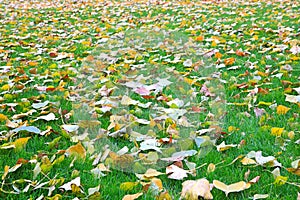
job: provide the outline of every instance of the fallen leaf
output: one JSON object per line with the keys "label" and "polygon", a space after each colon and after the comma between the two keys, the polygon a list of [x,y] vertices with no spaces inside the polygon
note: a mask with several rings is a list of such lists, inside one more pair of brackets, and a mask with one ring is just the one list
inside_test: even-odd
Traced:
{"label": "fallen leaf", "polygon": [[[72,191],[72,185],[74,185],[78,187],[79,187],[81,186],[80,177],[77,177],[74,179],[69,182],[68,182],[58,188],[64,189],[66,191]],[[80,188],[80,192],[83,193],[83,192]]]}
{"label": "fallen leaf", "polygon": [[243,57],[247,55],[246,53],[240,50],[237,50],[236,53],[236,55]]}
{"label": "fallen leaf", "polygon": [[249,183],[253,184],[258,182],[260,178],[260,176],[256,176],[256,177],[252,179],[247,183]]}
{"label": "fallen leaf", "polygon": [[26,137],[24,138],[19,138],[15,140],[12,144],[14,145],[16,150],[18,151],[24,148],[26,145],[28,141],[31,137]]}
{"label": "fallen leaf", "polygon": [[148,169],[144,175],[143,173],[143,176],[144,178],[149,179],[160,175],[165,174],[154,169]]}
{"label": "fallen leaf", "polygon": [[79,158],[84,160],[86,156],[86,151],[85,149],[80,142],[75,145],[69,147],[66,151],[67,155],[69,156],[73,156],[77,159]]}
{"label": "fallen leaf", "polygon": [[277,114],[281,114],[282,115],[287,113],[287,112],[291,109],[287,107],[282,105],[278,105],[277,108]]}
{"label": "fallen leaf", "polygon": [[281,176],[277,176],[274,182],[274,184],[279,186],[283,185],[287,182],[288,178],[289,177]]}
{"label": "fallen leaf", "polygon": [[208,165],[207,172],[209,173],[214,172],[216,167],[215,166],[213,163],[211,163]]}
{"label": "fallen leaf", "polygon": [[9,166],[7,165],[5,165],[4,170],[4,172],[2,176],[2,179],[3,181],[9,172]]}
{"label": "fallen leaf", "polygon": [[139,183],[140,182],[123,182],[122,184],[121,182],[120,188],[121,190],[126,191],[130,191],[134,189]]}
{"label": "fallen leaf", "polygon": [[38,109],[43,108],[49,104],[49,101],[44,101],[46,102],[38,103],[33,103],[32,106],[33,108]]}
{"label": "fallen leaf", "polygon": [[262,151],[260,151],[254,152],[256,151],[252,151],[250,152],[245,156],[248,158],[255,158],[257,164],[264,166],[275,167],[280,167],[283,165],[277,161],[275,157],[271,156],[267,156],[267,157],[262,156]]}
{"label": "fallen leaf", "polygon": [[218,152],[224,151],[237,146],[236,144],[232,144],[226,145],[224,140],[221,144],[216,146],[218,151],[220,151]]}
{"label": "fallen leaf", "polygon": [[213,197],[210,191],[210,185],[208,180],[204,178],[196,180],[188,180],[183,182],[182,185],[181,198],[189,200],[197,200],[202,197],[202,198],[207,199],[213,199]]}
{"label": "fallen leaf", "polygon": [[270,196],[267,194],[256,194],[253,196],[253,200],[262,199],[268,198]]}
{"label": "fallen leaf", "polygon": [[40,134],[41,132],[41,130],[34,126],[23,126],[19,127],[10,131],[18,133],[20,131],[25,131],[33,133]]}
{"label": "fallen leaf", "polygon": [[135,193],[137,194],[126,195],[121,199],[123,200],[134,200],[138,198],[144,194],[142,193]]}
{"label": "fallen leaf", "polygon": [[69,132],[73,132],[78,130],[79,128],[79,126],[78,125],[74,125],[64,124],[66,125],[62,125],[62,128],[67,131]]}
{"label": "fallen leaf", "polygon": [[241,161],[242,164],[245,165],[257,164],[256,161],[250,158],[244,157]]}
{"label": "fallen leaf", "polygon": [[300,95],[291,95],[285,94],[286,98],[285,97],[285,101],[292,103],[300,103]]}
{"label": "fallen leaf", "polygon": [[172,200],[172,198],[170,194],[166,191],[161,193],[160,193],[158,197],[157,196],[156,200]]}
{"label": "fallen leaf", "polygon": [[272,127],[271,130],[271,135],[279,137],[277,136],[281,136],[284,130],[284,128],[274,127]]}
{"label": "fallen leaf", "polygon": [[42,119],[42,120],[49,121],[56,120],[57,119],[54,114],[55,113],[49,113],[48,115],[40,116],[35,119],[35,121]]}
{"label": "fallen leaf", "polygon": [[250,188],[251,184],[249,183],[245,183],[247,182],[242,181],[228,185],[224,184],[224,183],[217,180],[214,180],[213,183],[214,187],[215,187],[220,190],[224,192],[225,192],[225,193],[227,197],[229,193],[235,192],[239,192],[244,190]]}
{"label": "fallen leaf", "polygon": [[235,58],[231,57],[232,58],[228,58],[224,60],[224,63],[226,66],[233,65],[235,61]]}
{"label": "fallen leaf", "polygon": [[166,174],[170,175],[167,177],[169,178],[179,180],[181,180],[185,178],[189,172],[183,169],[178,167],[179,166],[173,165],[171,165],[167,167],[166,170]]}
{"label": "fallen leaf", "polygon": [[88,195],[90,196],[99,191],[100,189],[100,185],[96,186],[98,187],[90,188],[88,190]]}
{"label": "fallen leaf", "polygon": [[2,122],[8,120],[7,116],[5,116],[5,115],[0,113],[0,122]]}

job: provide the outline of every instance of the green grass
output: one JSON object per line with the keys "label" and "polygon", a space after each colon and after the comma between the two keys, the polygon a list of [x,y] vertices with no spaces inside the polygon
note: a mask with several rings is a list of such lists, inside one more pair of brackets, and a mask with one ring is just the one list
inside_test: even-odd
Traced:
{"label": "green grass", "polygon": [[[12,120],[13,115],[30,111],[32,103],[49,100],[53,103],[46,111],[53,112],[59,120],[47,122],[42,120],[32,121],[41,114],[41,110],[30,116],[23,117],[21,122],[46,130],[49,125],[53,130],[49,135],[41,136],[23,131],[10,137],[4,135],[11,129],[5,126],[5,120],[0,121],[0,145],[14,141],[18,138],[31,136],[26,146],[19,151],[11,150],[0,150],[0,176],[4,175],[4,166],[13,167],[19,159],[41,161],[44,155],[58,159],[60,150],[65,150],[76,143],[70,142],[70,136],[61,129],[62,120],[58,110],[73,111],[72,102],[64,92],[74,93],[70,88],[78,85],[80,69],[90,64],[82,61],[89,55],[98,56],[101,48],[97,50],[97,43],[100,39],[126,31],[127,26],[120,30],[116,26],[124,17],[127,22],[135,24],[137,29],[154,25],[167,30],[176,30],[175,40],[190,38],[193,42],[201,45],[204,50],[217,49],[222,53],[221,64],[226,58],[235,57],[234,65],[241,66],[236,70],[219,69],[222,79],[226,80],[225,89],[225,98],[228,103],[249,103],[252,107],[233,105],[226,105],[226,114],[222,120],[222,131],[226,132],[215,143],[238,144],[243,140],[246,144],[219,153],[215,148],[198,148],[193,143],[192,148],[205,153],[186,158],[191,162],[204,167],[199,168],[195,177],[190,175],[182,181],[169,179],[166,174],[159,176],[163,184],[164,190],[169,192],[173,199],[179,199],[183,181],[199,179],[205,177],[211,184],[214,179],[229,184],[243,180],[248,181],[259,175],[261,179],[246,190],[228,195],[228,199],[248,199],[257,194],[269,194],[269,199],[296,199],[299,191],[299,176],[287,171],[293,161],[299,159],[300,147],[294,142],[300,139],[299,105],[285,102],[285,89],[299,87],[299,69],[300,63],[299,54],[293,55],[288,51],[260,53],[263,48],[272,45],[284,44],[291,48],[291,42],[283,42],[288,37],[299,45],[299,24],[300,17],[298,13],[300,1],[268,4],[262,2],[250,6],[243,3],[235,4],[223,4],[183,5],[173,4],[165,8],[161,5],[141,6],[140,10],[132,11],[132,6],[109,6],[106,10],[104,5],[86,6],[78,10],[64,11],[57,8],[34,9],[25,10],[6,8],[10,1],[5,1],[0,4],[0,45],[0,66],[12,66],[10,72],[0,73],[0,88],[9,83],[15,83],[6,93],[0,89],[0,112]],[[106,176],[97,178],[91,172],[93,161],[88,153],[84,162],[76,160],[71,168],[72,158],[68,157],[45,174],[41,173],[33,180],[33,170],[36,163],[25,163],[14,172],[8,174],[0,187],[6,191],[12,191],[14,181],[23,179],[34,181],[33,185],[55,179],[65,178],[64,184],[75,178],[72,174],[79,172],[82,188],[85,193],[81,195],[70,191],[64,191],[58,188],[62,184],[57,184],[52,196],[56,194],[62,195],[62,199],[85,198],[89,188],[100,186],[101,199],[121,199],[124,195],[142,192],[146,193],[138,199],[155,199],[155,194],[145,191],[140,184],[130,191],[122,191],[119,186],[124,182],[134,182],[139,180],[131,170],[125,172],[113,168]],[[274,183],[275,180],[271,172],[274,168],[259,166],[245,166],[239,161],[231,162],[240,155],[245,155],[251,151],[262,151],[264,156],[274,156],[282,165],[281,176],[288,177],[288,183],[280,185]],[[103,83],[99,82],[95,85],[87,85],[91,90],[98,89],[105,85],[109,88],[116,84],[125,74],[130,73],[124,66],[124,57],[129,54],[120,55],[120,61],[105,68],[112,67],[117,69],[109,75],[105,72],[97,72],[96,76],[109,78],[109,82]],[[42,194],[48,199],[47,185],[42,188],[18,194],[8,194],[0,191],[0,199],[36,199]],[[188,74],[187,77],[202,76],[205,72],[188,69],[181,63],[174,64],[157,62],[162,67],[155,71],[159,74],[172,67],[181,74]],[[150,51],[155,49],[149,49],[141,53],[145,63],[170,54],[173,60],[176,53],[160,49],[156,52]],[[271,65],[270,72],[275,74],[283,72],[282,78],[261,77],[256,86],[249,84],[258,71],[265,72],[267,65]],[[129,106],[123,109],[138,117],[149,120],[153,110]],[[199,115],[199,128],[208,128],[206,116],[211,109],[207,103],[200,104],[202,94],[198,94],[196,103],[208,110]],[[286,115],[278,115],[275,110],[263,105],[257,106],[262,101],[284,105],[291,108]],[[136,145],[125,136],[115,138],[109,138],[110,142],[120,149],[125,146],[132,148]],[[218,38],[225,41],[212,48],[210,41],[194,41],[197,36],[204,36],[205,40],[212,37],[214,31],[219,31]],[[75,57],[54,61],[48,54],[55,49],[59,52],[73,53]],[[65,83],[63,91],[54,91],[40,92],[35,89],[35,85],[57,87],[62,79]],[[248,101],[247,94],[257,86],[269,90],[269,94],[256,94],[257,101]],[[271,127],[282,127],[287,132],[294,131],[294,138],[287,137],[285,132],[280,138],[270,134]],[[129,92],[130,97],[143,103],[151,102],[167,108],[167,104],[153,99],[146,99],[135,93]],[[176,86],[163,89],[162,93],[173,98],[182,97]],[[99,114],[97,119],[101,122],[101,128],[108,129],[111,112],[104,115]],[[228,53],[230,49],[248,51],[252,55],[243,57]],[[215,199],[226,199],[225,193],[215,188],[211,191]],[[266,112],[262,117],[255,117],[253,107],[265,108]],[[211,162],[217,166],[214,172],[208,173],[206,168]],[[290,31],[283,31],[282,35],[276,32],[281,26],[294,28]],[[165,130],[156,130],[158,138],[167,136]],[[202,58],[208,64],[219,62],[216,57],[210,59]],[[190,86],[199,92],[204,81]],[[48,143],[61,136],[61,138],[51,149]],[[23,182],[14,185],[21,190],[29,184]],[[24,84],[25,87],[21,93],[16,93],[18,84]],[[288,63],[294,70],[289,72],[281,68]],[[243,90],[234,85],[247,83],[249,87]],[[147,131],[147,127],[136,126],[136,130]],[[248,180],[244,179],[244,174],[249,170],[251,171]],[[31,68],[37,68],[37,75],[29,73]],[[226,32],[226,25],[232,25],[232,32]],[[200,26],[194,33],[186,29]],[[29,61],[36,61],[38,66],[29,66]],[[18,12],[18,18],[10,19],[14,12]],[[229,127],[237,127],[236,131],[228,132]],[[284,85],[281,80],[290,81],[291,85]],[[170,18],[186,20],[185,24]],[[122,89],[111,94],[122,95]],[[8,103],[17,103],[13,110]],[[255,68],[248,68],[250,62],[255,64]],[[73,117],[69,121],[62,119],[68,124],[73,123]],[[239,76],[247,71],[250,73],[245,77]],[[239,15],[244,11],[250,15],[246,16]],[[30,38],[19,39],[30,33]],[[149,22],[141,22],[148,19],[157,19]],[[34,54],[43,48],[40,55]],[[176,82],[177,77],[171,77],[172,81]],[[164,167],[157,169],[165,173]],[[136,61],[132,64],[140,64],[142,61]],[[90,45],[82,41],[91,41]],[[51,68],[52,64],[56,64],[56,68]],[[63,79],[66,74],[70,79]],[[297,183],[297,187],[289,183]],[[274,30],[266,32],[267,28]],[[145,76],[150,71],[144,71]],[[296,95],[295,91],[288,93]],[[8,57],[3,59],[6,52]],[[96,146],[97,151],[102,147]],[[284,15],[282,19],[276,17]],[[271,59],[266,58],[270,54]]]}

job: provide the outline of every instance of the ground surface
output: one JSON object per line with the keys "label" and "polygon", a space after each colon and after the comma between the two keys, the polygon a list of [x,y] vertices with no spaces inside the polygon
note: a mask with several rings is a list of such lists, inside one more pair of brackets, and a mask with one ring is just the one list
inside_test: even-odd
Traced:
{"label": "ground surface", "polygon": [[[0,173],[2,177],[0,199],[123,199],[177,199],[181,198],[192,199],[204,198],[227,199],[299,199],[300,151],[299,121],[300,101],[300,1],[262,1],[227,3],[209,1],[201,2],[134,2],[64,1],[5,1],[0,1]],[[183,134],[189,124],[193,125]]]}

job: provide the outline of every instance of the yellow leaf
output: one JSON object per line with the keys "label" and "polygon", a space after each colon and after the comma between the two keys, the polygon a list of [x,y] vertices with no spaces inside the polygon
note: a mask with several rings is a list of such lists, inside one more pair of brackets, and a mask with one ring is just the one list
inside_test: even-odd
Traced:
{"label": "yellow leaf", "polygon": [[281,136],[284,130],[284,128],[274,127],[272,128],[271,129],[271,135],[277,136]]}
{"label": "yellow leaf", "polygon": [[289,131],[287,135],[289,139],[294,139],[295,135],[295,132],[294,131],[290,131],[290,133]]}
{"label": "yellow leaf", "polygon": [[20,150],[25,147],[28,141],[31,137],[27,137],[23,138],[20,138],[16,139],[13,143],[14,146],[15,144],[15,148],[17,151]]}
{"label": "yellow leaf", "polygon": [[291,109],[287,107],[282,105],[278,105],[277,108],[277,114],[285,114]]}
{"label": "yellow leaf", "polygon": [[273,104],[270,102],[266,102],[260,101],[258,104],[258,106],[264,105],[265,106],[269,106]]}
{"label": "yellow leaf", "polygon": [[71,184],[71,189],[72,193],[76,194],[81,192],[81,191],[80,187],[75,184]]}
{"label": "yellow leaf", "polygon": [[58,200],[62,199],[62,195],[58,194],[54,195],[53,197],[49,197],[46,199],[51,200]]}
{"label": "yellow leaf", "polygon": [[208,165],[207,172],[209,173],[214,172],[216,167],[215,166],[213,163],[211,163]]}
{"label": "yellow leaf", "polygon": [[10,89],[10,86],[7,84],[6,84],[2,86],[1,89],[2,91],[6,91]]}
{"label": "yellow leaf", "polygon": [[152,168],[148,169],[144,175],[143,176],[147,179],[148,178],[150,178],[164,174],[154,169],[150,169]]}
{"label": "yellow leaf", "polygon": [[45,157],[42,157],[42,162],[40,166],[41,171],[44,173],[48,173],[52,168],[52,164],[48,157],[47,156],[43,156]]}
{"label": "yellow leaf", "polygon": [[9,167],[7,164],[4,168],[4,172],[2,176],[2,180],[4,180],[7,175],[9,171]]}
{"label": "yellow leaf", "polygon": [[156,185],[156,186],[159,190],[160,192],[163,188],[163,185],[161,180],[157,178],[152,178],[151,181],[151,183]]}
{"label": "yellow leaf", "polygon": [[120,185],[120,189],[124,191],[130,191],[134,189],[139,183],[140,182],[125,182]]}
{"label": "yellow leaf", "polygon": [[186,78],[185,76],[184,81],[185,82],[189,84],[189,85],[193,85],[195,82],[195,80],[194,79]]}
{"label": "yellow leaf", "polygon": [[256,35],[254,35],[252,39],[254,40],[258,40],[258,36]]}
{"label": "yellow leaf", "polygon": [[138,198],[144,194],[142,193],[137,193],[135,194],[130,195],[126,195],[121,199],[124,200],[134,200]]}
{"label": "yellow leaf", "polygon": [[216,40],[212,41],[211,46],[212,47],[216,47],[217,45],[216,41],[214,41]]}
{"label": "yellow leaf", "polygon": [[264,72],[258,71],[257,74],[259,76],[266,77],[270,74]]}
{"label": "yellow leaf", "polygon": [[84,160],[86,156],[86,151],[85,149],[80,142],[78,143],[77,144],[70,147],[66,150],[66,154],[67,153],[71,156],[72,156],[76,157],[77,158],[75,159],[80,158]]}
{"label": "yellow leaf", "polygon": [[274,184],[279,186],[283,185],[287,182],[288,178],[289,177],[281,176],[277,176],[275,180]]}
{"label": "yellow leaf", "polygon": [[229,126],[228,128],[228,132],[232,132],[240,130],[239,129],[233,126]]}
{"label": "yellow leaf", "polygon": [[0,122],[8,120],[7,116],[3,115],[5,114],[0,114]]}
{"label": "yellow leaf", "polygon": [[160,194],[156,199],[157,200],[172,200],[172,198],[170,194],[166,191],[161,193]]}
{"label": "yellow leaf", "polygon": [[256,162],[256,161],[250,158],[244,157],[240,162],[244,165],[258,164]]}
{"label": "yellow leaf", "polygon": [[57,159],[53,161],[52,165],[60,164],[63,160],[64,162],[65,157],[66,156],[62,155],[61,156],[57,158]]}
{"label": "yellow leaf", "polygon": [[247,183],[243,181],[238,182],[233,184],[227,185],[222,182],[218,181],[219,180],[214,180],[213,183],[214,187],[215,187],[220,190],[224,192],[225,192],[225,193],[227,197],[229,193],[235,192],[239,192],[244,190],[250,188],[251,184],[249,183]]}

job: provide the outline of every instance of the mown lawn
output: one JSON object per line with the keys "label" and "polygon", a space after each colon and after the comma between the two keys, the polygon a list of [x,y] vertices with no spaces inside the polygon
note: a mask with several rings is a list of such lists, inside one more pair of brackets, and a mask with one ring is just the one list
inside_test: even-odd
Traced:
{"label": "mown lawn", "polygon": [[[86,2],[58,1],[5,1],[0,1],[0,171],[1,178],[0,199],[110,199],[135,199],[124,195],[135,194],[137,199],[197,199],[211,196],[215,199],[299,199],[300,151],[300,117],[300,1],[251,1],[235,3],[224,3],[212,1],[154,1],[150,3],[145,1],[116,1],[112,2],[90,1]],[[192,184],[183,189],[182,184],[188,180],[198,180],[204,178],[210,183],[210,189],[204,184]],[[216,181],[228,184],[244,181],[227,188]]]}

